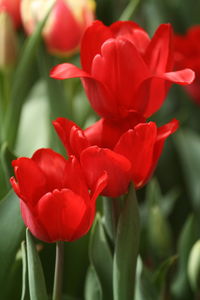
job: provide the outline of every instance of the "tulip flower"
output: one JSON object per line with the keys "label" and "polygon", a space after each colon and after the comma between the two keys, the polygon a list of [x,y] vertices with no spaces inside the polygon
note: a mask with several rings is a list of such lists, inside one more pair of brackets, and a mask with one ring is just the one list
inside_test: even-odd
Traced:
{"label": "tulip flower", "polygon": [[107,183],[107,175],[103,171],[93,186],[95,187],[89,192],[84,176],[79,163],[76,158],[72,156],[67,160],[59,154],[49,149],[40,149],[33,154],[32,158],[27,158],[23,157],[13,161],[13,165],[16,179],[12,176],[11,181],[13,189],[20,198],[20,202],[22,217],[26,225],[35,237],[47,242],[64,241],[72,241],[79,238],[87,233],[92,224],[95,213],[95,203],[98,196],[105,187]]}
{"label": "tulip flower", "polygon": [[[101,194],[113,197],[120,194],[120,189],[124,191],[127,184],[128,179],[133,181],[136,189],[140,188],[145,185],[150,178],[156,166],[164,145],[166,138],[178,129],[178,120],[173,120],[158,129],[154,122],[134,124],[127,130],[125,120],[122,126],[115,124],[114,125],[105,119],[102,119],[84,131],[79,128],[75,123],[64,118],[59,118],[53,122],[56,130],[66,149],[68,154],[72,154],[79,158],[80,162],[85,174],[89,186],[93,187],[93,182],[104,169],[108,174],[108,185]],[[131,165],[130,175],[125,180],[121,174],[123,170],[119,168],[119,164],[116,163],[116,156],[119,155],[121,163],[123,158],[128,160]]]}
{"label": "tulip flower", "polygon": [[20,7],[21,0],[0,0],[0,11],[3,11],[9,14],[11,17],[14,24],[15,28],[18,28],[21,24]]}
{"label": "tulip flower", "polygon": [[43,37],[49,52],[55,55],[64,57],[69,56],[78,51],[80,45],[80,41],[85,30],[87,26],[91,24],[94,19],[95,4],[94,0],[26,0],[22,0],[21,9],[22,20],[24,27],[26,31],[30,36],[34,30],[38,23],[46,14],[50,4],[53,2],[55,2],[54,6],[45,26],[43,32]]}
{"label": "tulip flower", "polygon": [[187,67],[192,68],[195,72],[195,79],[193,83],[187,86],[185,86],[185,89],[190,96],[196,101],[196,103],[200,104],[200,45],[199,41],[200,37],[200,26],[198,25],[197,25],[190,28],[185,35],[180,35],[176,34],[175,37],[175,50],[176,52],[175,61],[177,68],[183,68],[187,66]]}
{"label": "tulip flower", "polygon": [[135,112],[141,114],[146,118],[150,117],[154,113],[160,108],[172,83],[186,85],[192,82],[194,78],[194,73],[189,69],[173,72],[174,53],[172,49],[172,30],[170,24],[162,24],[157,30],[152,39],[150,39],[147,33],[135,23],[130,21],[119,21],[113,24],[109,27],[103,25],[100,21],[96,21],[87,29],[83,37],[81,47],[81,58],[82,70],[71,64],[65,63],[54,67],[51,71],[50,76],[57,79],[63,79],[75,77],[80,77],[90,102],[94,110],[101,116],[105,118],[117,119],[124,118]]}

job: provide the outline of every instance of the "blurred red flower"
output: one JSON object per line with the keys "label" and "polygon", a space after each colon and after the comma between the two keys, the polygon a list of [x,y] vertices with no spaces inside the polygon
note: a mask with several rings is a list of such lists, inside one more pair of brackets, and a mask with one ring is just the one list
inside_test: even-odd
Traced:
{"label": "blurred red flower", "polygon": [[[94,19],[95,5],[94,0],[55,0],[55,3],[43,31],[43,36],[47,47],[49,52],[55,55],[63,57],[69,56],[78,51],[80,46],[80,42],[83,34],[87,26],[91,24]],[[26,31],[29,35],[33,33],[38,23],[46,14],[50,4],[51,4],[52,0],[22,0],[21,8],[21,12],[23,24]]]}
{"label": "blurred red flower", "polygon": [[176,34],[174,39],[175,41],[175,49],[176,53],[175,58],[175,63],[177,68],[185,68],[186,66],[193,69],[195,72],[195,79],[193,83],[185,87],[185,88],[188,93],[196,102],[200,104],[200,42],[199,44],[200,38],[200,25],[197,25],[190,28],[185,35],[180,35]]}
{"label": "blurred red flower", "polygon": [[20,4],[21,0],[0,0],[0,11],[6,11],[11,17],[13,21],[15,27],[18,28],[21,24],[20,8]]}
{"label": "blurred red flower", "polygon": [[90,193],[86,183],[85,178],[78,161],[75,157],[71,157],[67,160],[57,153],[49,149],[40,149],[33,154],[32,158],[27,158],[23,157],[13,161],[13,165],[16,179],[12,176],[11,181],[12,187],[20,199],[20,203],[22,216],[25,223],[32,233],[37,238],[47,242],[54,242],[59,240],[66,241],[72,241],[81,237],[90,229],[94,219],[96,199],[101,192],[105,188],[107,181],[107,175],[103,171],[96,181]]}
{"label": "blurred red flower", "polygon": [[174,56],[172,38],[172,29],[170,24],[161,24],[151,40],[147,33],[135,23],[131,21],[119,21],[113,24],[109,27],[103,25],[100,21],[96,21],[87,29],[82,39],[81,52],[81,56],[82,70],[71,64],[66,63],[58,65],[51,70],[50,77],[58,79],[63,79],[75,77],[81,77],[86,92],[93,109],[101,116],[105,118],[119,119],[126,117],[133,112],[141,113],[146,119],[158,110],[162,104],[166,96],[171,83],[176,83],[184,85],[191,83],[194,78],[194,73],[189,69],[173,72],[174,60]]}
{"label": "blurred red flower", "polygon": [[[94,183],[103,171],[107,172],[108,176],[108,184],[101,194],[113,197],[118,196],[126,191],[129,181],[133,181],[136,189],[141,188],[150,178],[156,166],[164,145],[166,138],[178,129],[178,120],[173,120],[165,125],[158,128],[154,122],[136,124],[135,122],[130,123],[130,121],[124,120],[124,123],[113,123],[106,119],[102,119],[84,131],[79,128],[75,123],[64,118],[59,118],[53,122],[54,126],[66,149],[69,155],[73,154],[79,159],[90,187],[93,187]],[[126,176],[122,175],[125,169],[119,166],[127,165],[126,170]],[[132,168],[128,168],[127,160],[130,164]]]}

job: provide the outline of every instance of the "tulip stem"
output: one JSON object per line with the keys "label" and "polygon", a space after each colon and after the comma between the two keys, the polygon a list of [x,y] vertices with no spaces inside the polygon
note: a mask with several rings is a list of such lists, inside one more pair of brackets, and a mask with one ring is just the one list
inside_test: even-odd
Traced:
{"label": "tulip stem", "polygon": [[53,296],[53,300],[61,300],[62,294],[62,290],[63,274],[64,256],[64,242],[60,241],[59,240],[56,244],[56,257],[55,268],[54,279]]}
{"label": "tulip stem", "polygon": [[107,232],[109,236],[113,243],[115,242],[115,240],[117,229],[118,220],[120,215],[121,209],[120,198],[110,198],[106,197],[104,198],[103,199],[103,206],[105,221]]}

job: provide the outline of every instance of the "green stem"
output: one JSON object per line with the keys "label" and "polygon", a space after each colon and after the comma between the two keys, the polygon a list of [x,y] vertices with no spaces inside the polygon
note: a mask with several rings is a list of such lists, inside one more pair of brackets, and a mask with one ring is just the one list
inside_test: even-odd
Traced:
{"label": "green stem", "polygon": [[120,198],[110,198],[104,197],[103,200],[103,206],[105,222],[106,229],[109,236],[113,243],[114,244],[115,239],[117,230],[117,226],[121,210],[121,207]]}
{"label": "green stem", "polygon": [[130,20],[130,19],[132,16],[139,3],[140,0],[130,0],[129,4],[127,6],[122,13],[119,19],[120,20]]}
{"label": "green stem", "polygon": [[54,279],[53,296],[53,300],[61,300],[62,294],[62,290],[63,274],[64,256],[64,242],[60,241],[56,243],[56,255],[55,270]]}

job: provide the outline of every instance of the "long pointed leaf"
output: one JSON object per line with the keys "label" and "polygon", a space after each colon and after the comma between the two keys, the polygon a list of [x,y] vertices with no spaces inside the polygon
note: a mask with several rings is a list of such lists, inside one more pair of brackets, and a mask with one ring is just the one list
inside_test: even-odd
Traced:
{"label": "long pointed leaf", "polygon": [[100,283],[102,290],[102,295],[104,300],[112,300],[113,298],[112,285],[112,273],[113,265],[111,252],[105,235],[104,229],[102,225],[100,215],[96,215],[96,221],[93,228],[91,235],[91,238],[89,248],[90,259],[93,266],[100,282]]}
{"label": "long pointed leaf", "polygon": [[94,269],[92,266],[90,266],[87,273],[85,287],[85,291],[84,296],[85,294],[85,300],[101,300],[102,298],[102,292],[98,278]]}
{"label": "long pointed leaf", "polygon": [[7,195],[0,203],[0,258],[0,287],[1,295],[3,298],[4,291],[9,283],[7,280],[9,276],[12,266],[14,262],[17,251],[23,238],[25,233],[25,228],[21,216],[19,206],[19,201],[16,195],[11,190]]}
{"label": "long pointed leaf", "polygon": [[29,283],[30,299],[33,300],[48,300],[45,281],[41,263],[33,241],[33,239],[30,233],[27,228],[26,236],[27,248],[28,268],[28,277]]}
{"label": "long pointed leaf", "polygon": [[36,64],[35,59],[35,55],[39,44],[41,40],[41,33],[50,12],[50,9],[49,11],[43,20],[41,21],[33,35],[28,39],[23,51],[22,52],[20,60],[14,77],[15,79],[13,84],[10,107],[6,116],[5,125],[4,136],[4,140],[8,141],[8,145],[12,148],[15,144],[21,112],[23,104],[31,88],[37,77],[35,73],[35,66]]}
{"label": "long pointed leaf", "polygon": [[27,287],[27,282],[28,284],[27,277],[27,259],[26,248],[25,241],[23,241],[21,245],[22,259],[23,268],[22,277],[22,291],[21,300],[26,300],[26,296],[28,288]]}
{"label": "long pointed leaf", "polygon": [[115,251],[114,256],[113,281],[114,296],[114,300],[133,300],[134,296],[135,276],[139,244],[140,227],[139,222],[139,215],[136,195],[133,187],[131,184],[128,195],[125,201],[124,207],[121,213],[118,225],[117,232]]}

